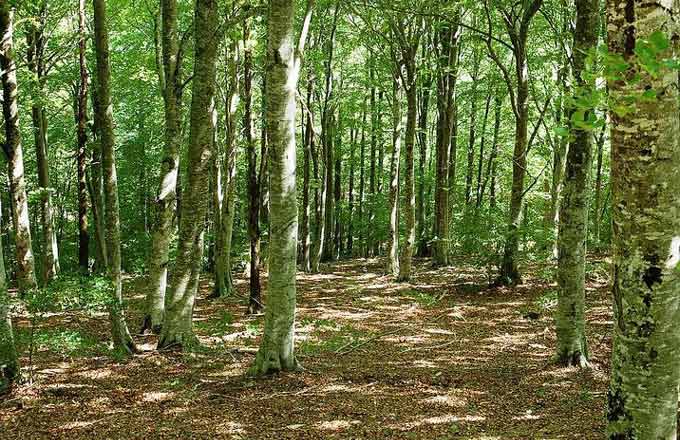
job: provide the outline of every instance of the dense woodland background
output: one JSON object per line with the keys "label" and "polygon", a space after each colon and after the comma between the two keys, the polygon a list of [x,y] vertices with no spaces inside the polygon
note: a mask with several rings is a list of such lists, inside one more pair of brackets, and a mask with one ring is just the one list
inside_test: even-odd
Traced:
{"label": "dense woodland background", "polygon": [[[186,0],[0,0],[4,130],[0,177],[0,382],[8,397],[0,419],[17,437],[104,433],[121,439],[129,422],[142,434],[214,435],[237,438],[269,438],[282,429],[286,438],[352,437],[403,438],[592,438],[640,439],[675,438],[680,355],[677,329],[680,183],[676,5],[589,0],[452,1],[442,0],[267,2]],[[246,408],[242,421],[192,414],[185,426],[139,426],[170,402],[184,408],[207,405],[228,413]],[[413,403],[415,419],[398,426],[406,415],[362,400],[366,389],[406,411]],[[84,423],[70,404],[102,388],[105,402],[93,402]],[[289,410],[299,396],[316,395],[318,407],[296,420]],[[121,404],[109,393],[116,383],[126,383],[125,400],[148,402],[117,416]],[[277,371],[310,369],[264,383],[250,380]],[[257,399],[268,399],[266,421],[256,421]],[[88,371],[90,383],[63,386]],[[48,423],[54,408],[62,408],[59,425]],[[96,414],[117,420],[105,429]],[[338,416],[325,422],[314,418],[327,412]]]}

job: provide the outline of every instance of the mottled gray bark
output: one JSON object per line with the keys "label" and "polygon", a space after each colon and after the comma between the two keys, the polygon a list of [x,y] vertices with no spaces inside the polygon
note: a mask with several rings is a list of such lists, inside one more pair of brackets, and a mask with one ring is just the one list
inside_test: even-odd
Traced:
{"label": "mottled gray bark", "polygon": [[310,73],[308,80],[306,102],[304,141],[303,188],[302,223],[301,227],[302,245],[302,270],[305,272],[311,272],[311,251],[310,204],[310,189],[311,177],[312,156],[314,148],[314,140],[315,140],[313,115],[312,110],[313,88],[314,83],[313,78]]}
{"label": "mottled gray bark", "polygon": [[400,176],[400,165],[402,134],[402,114],[401,103],[402,83],[401,76],[397,69],[401,69],[401,64],[393,65],[392,116],[392,141],[390,159],[389,212],[389,226],[388,251],[386,269],[387,273],[395,277],[399,277],[399,198],[400,190],[399,186]]}
{"label": "mottled gray bark", "polygon": [[7,160],[13,222],[15,230],[15,246],[17,265],[16,273],[19,289],[23,293],[37,287],[35,272],[34,256],[32,248],[31,235],[24,167],[22,143],[19,127],[18,108],[18,89],[13,44],[13,10],[8,1],[2,1],[0,5],[0,64],[3,95],[2,107],[5,124],[5,140],[2,146]]}
{"label": "mottled gray bark", "polygon": [[[614,334],[611,380],[608,397],[608,437],[613,440],[652,439],[674,440],[677,436],[678,384],[680,377],[680,329],[678,325],[680,305],[680,219],[678,213],[680,194],[677,184],[680,180],[680,129],[678,115],[677,71],[662,67],[658,75],[652,76],[639,63],[635,54],[636,40],[649,38],[653,32],[662,31],[672,44],[659,54],[663,57],[678,57],[678,1],[657,2],[610,0],[607,4],[608,51],[620,55],[629,64],[620,81],[609,80],[610,97],[614,103],[621,103],[626,96],[637,96],[647,89],[656,90],[656,99],[649,101],[637,100],[634,111],[624,115],[611,112],[612,178]],[[638,75],[639,81],[628,81]]]}
{"label": "mottled gray bark", "polygon": [[122,299],[121,255],[120,242],[120,225],[115,150],[115,143],[112,104],[110,93],[110,69],[108,35],[108,26],[106,16],[106,5],[105,0],[94,0],[94,21],[95,45],[97,72],[98,105],[95,110],[99,115],[100,124],[99,129],[103,163],[106,236],[108,255],[108,274],[112,283],[113,292],[108,304],[114,348],[128,353],[135,352],[136,348],[129,332],[125,318]]}
{"label": "mottled gray bark", "polygon": [[249,371],[250,375],[259,376],[280,371],[298,370],[299,366],[294,351],[296,299],[296,265],[298,221],[296,185],[296,149],[295,140],[296,92],[302,54],[311,16],[312,1],[308,1],[307,11],[297,49],[293,41],[295,6],[294,0],[270,0],[267,20],[268,38],[266,64],[267,90],[267,107],[266,111],[267,135],[271,153],[269,159],[271,209],[270,214],[271,236],[268,293],[268,302],[266,310],[264,334],[255,360]]}
{"label": "mottled gray bark", "polygon": [[164,144],[158,190],[154,204],[152,228],[152,247],[149,259],[149,271],[144,320],[142,326],[142,331],[150,330],[156,333],[160,332],[165,312],[165,299],[167,284],[170,242],[172,238],[174,216],[176,207],[181,133],[181,103],[182,89],[180,49],[177,32],[177,7],[176,0],[161,0],[161,49],[162,67],[159,75],[164,103]]}
{"label": "mottled gray bark", "polygon": [[[570,131],[573,137],[568,153],[561,206],[558,240],[558,268],[557,272],[558,292],[558,306],[556,315],[557,349],[557,361],[564,365],[586,367],[588,362],[588,353],[585,329],[585,277],[586,245],[588,222],[590,174],[592,162],[592,133],[572,125]],[[599,0],[576,0],[576,24],[574,32],[573,70],[576,88],[573,93],[575,101],[582,92],[581,88],[596,86],[583,78],[587,53],[597,45],[599,26]],[[594,110],[589,110],[586,115]]]}
{"label": "mottled gray bark", "polygon": [[208,204],[208,195],[207,190],[210,179],[210,169],[213,164],[212,111],[214,104],[218,36],[215,31],[217,27],[217,9],[218,5],[216,0],[197,0],[195,8],[194,23],[194,70],[192,84],[192,97],[190,115],[190,142],[188,156],[187,177],[183,193],[177,255],[172,275],[172,283],[166,299],[166,311],[157,348],[164,349],[175,347],[182,349],[197,342],[192,330],[192,320],[197,284],[203,252],[202,240]]}

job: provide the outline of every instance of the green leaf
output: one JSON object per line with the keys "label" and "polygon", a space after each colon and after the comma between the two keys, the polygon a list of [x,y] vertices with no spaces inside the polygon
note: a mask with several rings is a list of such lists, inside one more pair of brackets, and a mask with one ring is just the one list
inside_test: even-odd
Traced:
{"label": "green leaf", "polygon": [[553,130],[556,135],[560,137],[568,137],[569,135],[569,130],[567,127],[561,126],[557,126],[559,127],[554,127]]}
{"label": "green leaf", "polygon": [[660,52],[667,49],[671,45],[665,33],[660,31],[656,31],[648,37],[648,40],[655,49]]}

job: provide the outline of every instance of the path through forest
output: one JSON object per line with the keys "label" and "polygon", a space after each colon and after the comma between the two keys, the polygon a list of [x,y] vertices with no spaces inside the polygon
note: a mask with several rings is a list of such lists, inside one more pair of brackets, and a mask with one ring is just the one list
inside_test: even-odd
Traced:
{"label": "path through forest", "polygon": [[[20,388],[15,399],[0,404],[0,438],[92,438],[96,438],[369,439],[423,439],[600,438],[603,432],[611,337],[611,321],[604,263],[590,265],[588,288],[588,328],[593,370],[586,372],[555,367],[549,362],[555,342],[551,309],[557,299],[545,268],[534,267],[526,284],[515,289],[487,288],[486,273],[460,266],[432,271],[425,261],[415,261],[418,267],[410,284],[392,283],[377,260],[353,260],[326,267],[323,275],[298,274],[298,353],[305,370],[299,374],[285,374],[256,381],[242,375],[253,359],[264,318],[245,318],[246,281],[240,276],[236,284],[239,296],[227,301],[206,301],[211,283],[202,283],[194,320],[203,348],[191,353],[154,353],[155,337],[135,336],[145,352],[127,361],[104,354],[93,356],[87,340],[100,347],[109,338],[105,314],[89,317],[82,313],[48,316],[35,333],[72,335],[61,349],[42,349],[33,356],[34,383]],[[141,321],[142,279],[129,280],[126,290],[138,292],[130,305],[131,324]],[[18,321],[19,335],[28,333],[28,321]]]}

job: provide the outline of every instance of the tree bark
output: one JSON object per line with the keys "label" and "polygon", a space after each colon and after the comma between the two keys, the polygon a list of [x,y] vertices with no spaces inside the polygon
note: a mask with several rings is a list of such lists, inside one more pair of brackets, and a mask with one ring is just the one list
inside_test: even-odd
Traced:
{"label": "tree bark", "polygon": [[360,148],[360,153],[359,190],[357,214],[358,219],[359,231],[358,237],[359,243],[359,256],[368,257],[367,253],[366,228],[364,224],[364,209],[365,187],[365,171],[366,141],[365,136],[367,112],[366,101],[364,101],[362,109],[361,131]]}
{"label": "tree bark", "polygon": [[268,38],[266,63],[267,91],[267,135],[271,151],[269,162],[271,208],[270,215],[271,225],[268,303],[266,311],[264,334],[254,363],[249,370],[250,375],[259,376],[279,371],[299,370],[299,366],[294,351],[296,296],[296,264],[298,221],[296,185],[296,150],[295,141],[296,91],[305,34],[311,17],[311,1],[308,5],[300,42],[296,48],[293,42],[295,7],[294,0],[270,0],[268,15]]}
{"label": "tree bark", "polygon": [[[10,313],[10,298],[7,291],[7,285],[2,243],[0,239],[0,394],[11,386],[19,378],[20,370],[20,365],[14,339],[12,324]],[[2,211],[0,208],[0,218]]]}
{"label": "tree bark", "polygon": [[[636,40],[648,38],[660,30],[672,43],[658,55],[665,59],[678,56],[677,2],[666,4],[637,1],[621,2],[609,1],[607,5],[608,50],[623,57],[629,66],[622,74],[623,80],[609,80],[610,99],[615,103],[625,102],[626,97],[639,95],[646,89],[656,90],[656,99],[649,101],[637,100],[635,111],[622,115],[611,111],[612,179],[614,336],[611,379],[608,397],[608,439],[675,439],[677,434],[678,384],[680,377],[680,329],[678,325],[680,305],[680,218],[677,214],[680,198],[677,184],[680,180],[680,160],[678,112],[677,72],[662,66],[658,75],[651,76],[639,63],[635,54]],[[626,81],[638,76],[640,81]]]}
{"label": "tree bark", "polygon": [[[557,350],[557,359],[562,365],[586,367],[588,363],[588,353],[585,329],[585,279],[586,245],[588,222],[590,174],[592,163],[592,133],[572,125],[571,130],[572,139],[567,158],[562,201],[560,205],[560,219],[558,237],[558,306],[556,316]],[[599,24],[599,0],[576,0],[577,15],[574,36],[573,67],[576,88],[573,92],[575,102],[582,92],[579,88],[596,86],[583,78],[586,56],[597,44]]]}
{"label": "tree bark", "polygon": [[121,256],[120,243],[120,224],[117,179],[115,156],[115,144],[112,107],[110,92],[110,71],[108,33],[108,26],[106,16],[106,5],[105,0],[94,0],[94,20],[96,63],[97,67],[98,106],[96,110],[99,114],[102,157],[104,176],[104,195],[106,210],[106,236],[108,255],[108,273],[112,283],[113,292],[108,305],[111,324],[114,348],[129,353],[135,352],[136,348],[128,329],[125,319],[122,296]]}
{"label": "tree bark", "polygon": [[393,69],[392,122],[393,126],[392,137],[392,144],[390,162],[389,210],[389,233],[387,267],[387,273],[395,277],[399,277],[399,194],[400,164],[402,133],[401,93],[402,85],[401,76],[397,69],[401,69],[401,64],[396,64]]}
{"label": "tree bark", "polygon": [[435,192],[435,207],[433,229],[433,244],[432,261],[434,266],[443,266],[449,263],[449,150],[452,140],[452,131],[455,101],[455,85],[457,74],[458,46],[458,14],[455,18],[453,25],[445,25],[439,32],[436,47],[438,60],[437,75],[437,109],[438,115],[436,137],[436,169]]}
{"label": "tree bark", "polygon": [[600,231],[602,204],[602,182],[603,150],[605,139],[606,125],[604,125],[597,141],[596,177],[595,182],[594,212],[593,229],[593,242],[596,249],[600,247]]}
{"label": "tree bark", "polygon": [[314,90],[314,84],[313,77],[310,72],[307,85],[306,110],[304,119],[306,126],[304,134],[303,190],[302,221],[301,231],[302,241],[302,270],[307,273],[311,272],[311,240],[310,217],[310,190],[311,170],[314,139],[314,123],[312,109],[312,102]]}
{"label": "tree bark", "polygon": [[[418,101],[419,107],[417,136],[419,149],[418,174],[418,185],[416,205],[417,205],[417,256],[424,257],[428,255],[428,236],[426,224],[426,213],[427,209],[426,194],[426,177],[428,140],[427,133],[428,116],[430,100],[430,88],[432,84],[432,79],[430,73],[426,71]],[[423,56],[426,57],[426,45],[423,45]]]}
{"label": "tree bark", "polygon": [[96,256],[94,269],[99,272],[106,271],[108,266],[108,254],[105,236],[105,209],[104,205],[101,140],[99,134],[100,121],[98,112],[96,110],[99,106],[98,102],[96,80],[96,76],[94,74],[92,92],[93,122],[91,127],[92,143],[92,155],[90,164],[89,188],[93,218],[95,227],[96,249]]}
{"label": "tree bark", "polygon": [[87,110],[89,75],[86,59],[86,45],[85,0],[79,0],[79,54],[80,82],[77,88],[77,110],[76,114],[77,134],[77,170],[78,192],[79,260],[80,271],[87,274],[89,270],[89,251],[88,208],[87,175],[86,177],[87,161]]}
{"label": "tree bark", "polygon": [[2,38],[0,44],[0,64],[3,95],[2,105],[5,124],[5,141],[2,145],[7,160],[10,191],[12,201],[11,206],[13,220],[15,231],[15,246],[17,266],[16,273],[19,289],[22,294],[37,287],[34,258],[32,247],[27,195],[24,168],[22,142],[19,126],[18,109],[18,88],[13,43],[13,10],[8,2],[0,2],[0,34]]}
{"label": "tree bark", "polygon": [[220,214],[215,216],[216,220],[215,230],[217,235],[216,246],[215,284],[212,297],[223,297],[231,294],[234,290],[233,285],[231,266],[231,252],[235,211],[235,205],[237,169],[236,164],[237,157],[236,138],[236,123],[235,119],[238,102],[237,55],[237,48],[235,43],[227,44],[225,41],[225,61],[226,95],[224,103],[225,111],[225,144],[223,156],[219,154],[217,139],[215,139],[215,158],[217,165],[216,174],[221,176],[222,186],[218,205]]}
{"label": "tree bark", "polygon": [[161,40],[162,70],[160,74],[164,106],[165,125],[164,130],[164,142],[159,179],[158,190],[154,203],[152,231],[152,247],[149,260],[148,286],[142,331],[150,330],[155,333],[159,333],[164,319],[168,272],[170,243],[172,239],[174,217],[176,208],[181,137],[181,108],[182,86],[181,69],[182,65],[177,28],[177,0],[161,0]]}
{"label": "tree bark", "polygon": [[[257,155],[253,131],[252,104],[252,47],[245,43],[244,50],[244,63],[243,86],[244,110],[243,121],[248,161],[248,190],[249,194],[248,209],[248,233],[250,244],[249,306],[248,314],[257,314],[263,310],[260,281],[260,251],[261,241],[260,218],[260,208],[263,173],[258,174]],[[248,41],[250,37],[250,29],[248,21],[244,21],[243,29],[244,42]],[[261,154],[261,161],[266,161],[265,157]]]}
{"label": "tree bark", "polygon": [[214,99],[215,91],[217,39],[217,0],[196,0],[194,23],[195,52],[190,119],[190,142],[188,154],[187,178],[183,196],[177,255],[173,271],[172,285],[166,303],[166,311],[162,329],[157,348],[177,347],[182,348],[196,344],[196,339],[192,330],[192,317],[197,285],[191,278],[197,278],[200,272],[203,250],[202,241],[208,202],[206,189],[209,184],[210,167],[214,164],[211,114],[215,103]]}
{"label": "tree bark", "polygon": [[36,164],[38,171],[38,183],[41,189],[40,199],[42,238],[41,282],[45,285],[50,282],[59,271],[59,255],[54,224],[47,149],[47,121],[42,96],[45,83],[45,65],[44,52],[46,44],[46,39],[44,33],[47,15],[47,2],[44,0],[38,5],[37,23],[30,26],[27,35],[27,62],[29,70],[35,75],[36,83],[32,100],[32,117],[36,154]]}

